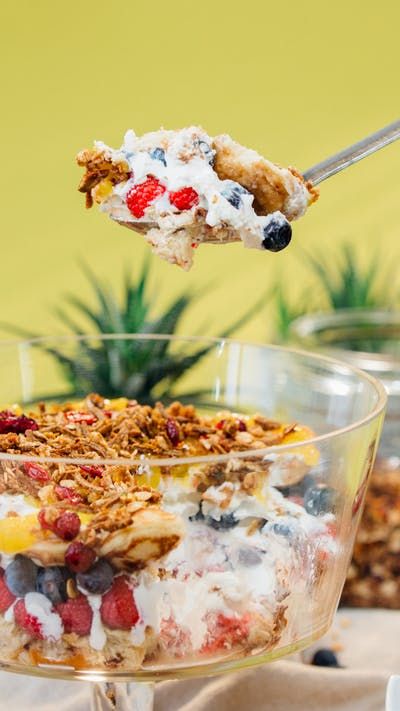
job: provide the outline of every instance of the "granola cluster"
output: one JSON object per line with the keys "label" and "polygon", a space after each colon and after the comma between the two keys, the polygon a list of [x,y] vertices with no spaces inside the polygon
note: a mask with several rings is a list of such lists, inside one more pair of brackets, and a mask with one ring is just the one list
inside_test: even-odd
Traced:
{"label": "granola cluster", "polygon": [[400,469],[387,469],[382,462],[378,461],[372,474],[370,485],[367,491],[364,511],[358,533],[352,559],[342,597],[342,604],[360,607],[380,607],[400,609]]}

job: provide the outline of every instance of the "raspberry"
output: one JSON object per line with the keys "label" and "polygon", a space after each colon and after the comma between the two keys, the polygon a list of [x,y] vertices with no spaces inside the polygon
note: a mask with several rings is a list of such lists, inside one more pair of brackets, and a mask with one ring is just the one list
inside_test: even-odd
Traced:
{"label": "raspberry", "polygon": [[94,550],[90,548],[80,541],[77,541],[70,544],[67,549],[65,555],[65,562],[69,569],[76,573],[82,573],[87,571],[92,566],[95,561],[96,557]]}
{"label": "raspberry", "polygon": [[148,206],[164,193],[166,189],[154,176],[147,176],[145,181],[132,187],[127,194],[126,201],[127,206],[131,213],[137,218],[143,217]]}
{"label": "raspberry", "polygon": [[16,598],[11,592],[7,586],[4,577],[4,570],[0,568],[0,613],[3,613],[15,602]]}
{"label": "raspberry", "polygon": [[199,197],[197,192],[193,188],[189,187],[185,187],[175,192],[171,192],[169,195],[169,198],[172,205],[174,205],[177,209],[182,211],[191,209],[195,205],[197,205],[199,201]]}
{"label": "raspberry", "polygon": [[74,633],[80,636],[84,636],[89,634],[92,625],[93,613],[87,599],[83,594],[78,597],[67,601],[56,606],[56,609],[62,620],[64,627],[64,631],[67,633]]}
{"label": "raspberry", "polygon": [[17,416],[13,412],[6,410],[0,412],[0,434],[14,433],[19,434],[24,433],[28,430],[37,430],[39,427],[35,420],[24,415]]}
{"label": "raspberry", "polygon": [[82,412],[78,411],[69,411],[65,413],[66,419],[70,422],[79,424],[84,423],[88,425],[91,425],[98,421],[95,415],[91,413]]}
{"label": "raspberry", "polygon": [[241,617],[229,617],[219,612],[216,616],[212,615],[207,619],[209,632],[207,641],[203,646],[201,651],[207,653],[212,653],[222,649],[229,649],[246,639],[249,633],[249,626],[250,618],[247,613]]}
{"label": "raspberry", "polygon": [[25,604],[23,599],[19,599],[16,603],[14,607],[14,613],[15,623],[21,628],[27,632],[33,637],[37,639],[44,639],[41,625],[39,621],[35,616],[28,614],[26,609]]}
{"label": "raspberry", "polygon": [[59,485],[55,485],[55,492],[57,496],[60,500],[66,500],[70,503],[74,505],[80,504],[83,500],[79,493],[72,489],[71,488]]}
{"label": "raspberry", "polygon": [[50,530],[63,540],[70,541],[74,539],[78,534],[80,530],[80,520],[78,515],[73,512],[64,511],[60,515],[52,516],[51,512],[47,512],[43,509],[38,512],[38,519],[42,529]]}
{"label": "raspberry", "polygon": [[37,464],[30,462],[23,463],[23,468],[26,474],[32,479],[40,483],[46,483],[52,480],[47,470]]}
{"label": "raspberry", "polygon": [[103,623],[112,629],[120,629],[129,630],[135,625],[139,618],[132,591],[129,587],[125,576],[118,576],[115,580],[110,590],[103,596],[100,610]]}
{"label": "raspberry", "polygon": [[80,468],[83,471],[87,473],[92,477],[96,477],[103,476],[103,472],[104,473],[102,468],[98,466],[88,465],[81,465]]}
{"label": "raspberry", "polygon": [[172,418],[168,418],[166,424],[166,430],[169,438],[173,446],[177,446],[179,442],[180,438],[179,431],[177,424]]}

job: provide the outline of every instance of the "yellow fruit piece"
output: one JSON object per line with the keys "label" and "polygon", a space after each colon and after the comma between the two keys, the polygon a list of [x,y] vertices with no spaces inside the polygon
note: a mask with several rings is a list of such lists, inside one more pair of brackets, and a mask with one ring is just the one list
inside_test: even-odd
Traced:
{"label": "yellow fruit piece", "polygon": [[[0,520],[0,551],[6,554],[14,555],[29,549],[38,541],[53,535],[49,532],[41,530],[36,513],[23,516],[9,516]],[[78,513],[81,522],[84,526],[88,524],[92,518],[92,514],[82,513]]]}
{"label": "yellow fruit piece", "polygon": [[92,197],[96,203],[100,203],[104,200],[111,194],[113,187],[113,183],[108,179],[104,179],[92,189]]}
{"label": "yellow fruit piece", "polygon": [[128,399],[123,397],[119,398],[115,398],[110,400],[110,409],[113,410],[120,411],[125,410],[128,404]]}
{"label": "yellow fruit piece", "polygon": [[[319,461],[320,454],[317,448],[312,445],[304,445],[304,446],[297,448],[291,450],[291,454],[297,454],[303,457],[305,462],[309,466],[315,466]],[[300,426],[285,436],[282,444],[289,444],[297,442],[302,442],[315,436],[314,432],[305,426]]]}
{"label": "yellow fruit piece", "polygon": [[136,481],[139,486],[148,486],[155,489],[158,489],[160,483],[161,477],[161,471],[159,467],[152,467],[150,471],[136,476]]}
{"label": "yellow fruit piece", "polygon": [[29,514],[31,515],[21,517],[17,516],[13,516],[0,520],[0,551],[6,554],[16,554],[24,551],[28,549],[37,541],[40,534],[40,528],[36,514]]}

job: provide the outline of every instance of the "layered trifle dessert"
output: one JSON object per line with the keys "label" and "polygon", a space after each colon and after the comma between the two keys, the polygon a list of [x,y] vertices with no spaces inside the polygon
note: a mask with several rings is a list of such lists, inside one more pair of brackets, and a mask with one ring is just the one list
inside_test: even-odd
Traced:
{"label": "layered trifle dessert", "polygon": [[[318,450],[308,441],[314,433],[299,424],[275,422],[260,414],[243,415],[227,411],[204,415],[188,404],[144,405],[128,399],[109,400],[92,393],[82,401],[55,405],[41,404],[30,413],[15,407],[0,412],[0,566],[0,662],[11,664],[133,671],[253,655],[296,642],[296,620],[300,620],[304,634],[304,615],[312,612],[321,592],[321,582],[334,561],[337,548],[334,510],[337,494],[318,479]],[[297,445],[280,456],[281,444]]]}
{"label": "layered trifle dessert", "polygon": [[77,157],[78,164],[86,170],[78,189],[86,195],[86,206],[90,207],[95,203],[116,222],[143,234],[155,252],[163,259],[187,269],[191,267],[195,249],[202,243],[222,244],[240,240],[245,247],[279,252],[289,244],[292,232],[290,223],[303,215],[310,204],[318,198],[318,192],[294,167],[283,168],[259,155],[256,151],[243,147],[226,135],[211,137],[202,128],[194,126],[179,130],[160,130],[138,136],[131,130],[127,131],[122,146],[116,150],[99,141],[95,141],[94,148],[80,152]]}

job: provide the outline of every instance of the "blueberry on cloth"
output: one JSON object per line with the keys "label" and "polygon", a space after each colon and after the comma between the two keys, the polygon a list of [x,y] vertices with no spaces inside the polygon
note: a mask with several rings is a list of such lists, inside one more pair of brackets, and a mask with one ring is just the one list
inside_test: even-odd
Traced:
{"label": "blueberry on cloth", "polygon": [[220,519],[215,519],[210,516],[205,517],[206,524],[215,529],[216,530],[227,530],[234,527],[240,522],[235,518],[233,513],[228,513],[230,514],[225,514],[221,515]]}
{"label": "blueberry on cloth", "polygon": [[36,583],[38,571],[38,566],[31,560],[23,555],[17,554],[14,559],[7,567],[5,573],[5,580],[8,588],[16,597],[24,597],[27,593],[36,591]]}
{"label": "blueberry on cloth", "polygon": [[334,489],[331,488],[324,485],[319,485],[307,489],[304,496],[304,507],[308,513],[314,516],[322,515],[331,512],[337,498],[337,494]]}
{"label": "blueberry on cloth", "polygon": [[45,568],[39,568],[37,576],[36,587],[37,591],[44,595],[55,605],[59,604],[67,600],[66,583],[68,577],[71,577],[68,571],[57,566],[53,566]]}
{"label": "blueberry on cloth", "polygon": [[316,651],[312,659],[311,664],[316,666],[331,667],[341,668],[341,667],[335,654],[332,650],[323,648]]}
{"label": "blueberry on cloth", "polygon": [[274,252],[278,252],[287,247],[291,240],[292,230],[290,223],[282,216],[281,218],[274,217],[268,221],[263,230],[262,246],[267,250]]}
{"label": "blueberry on cloth", "polygon": [[103,594],[110,588],[113,583],[114,571],[111,565],[104,559],[101,558],[90,568],[86,572],[77,574],[77,584],[91,594]]}
{"label": "blueberry on cloth", "polygon": [[150,152],[150,157],[156,160],[159,160],[165,166],[167,165],[165,155],[165,151],[161,147],[157,147]]}
{"label": "blueberry on cloth", "polygon": [[245,194],[251,194],[244,187],[232,181],[221,193],[224,198],[234,207],[238,210],[242,202],[241,196]]}

